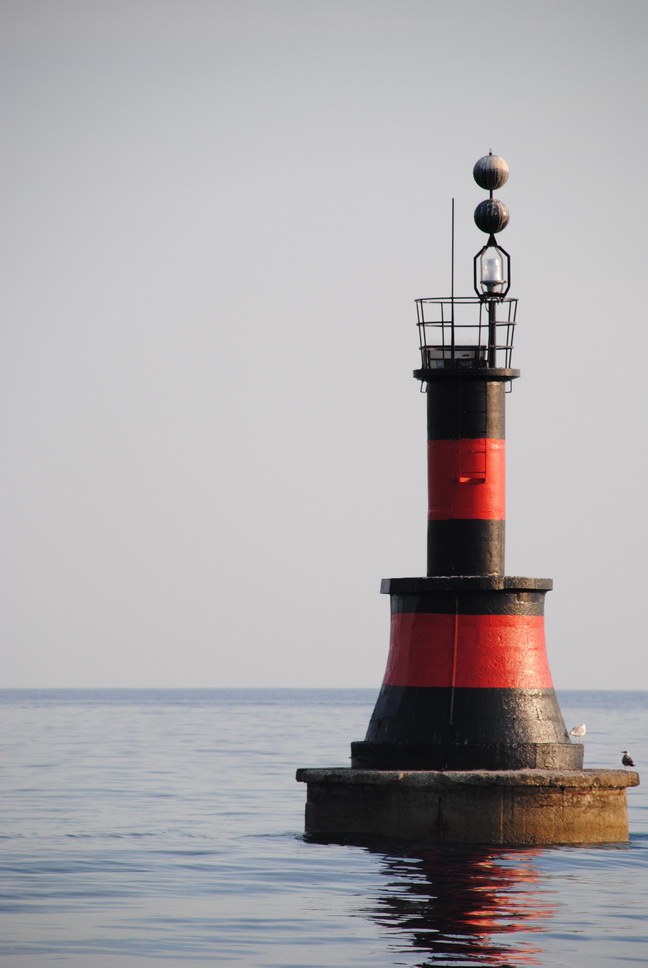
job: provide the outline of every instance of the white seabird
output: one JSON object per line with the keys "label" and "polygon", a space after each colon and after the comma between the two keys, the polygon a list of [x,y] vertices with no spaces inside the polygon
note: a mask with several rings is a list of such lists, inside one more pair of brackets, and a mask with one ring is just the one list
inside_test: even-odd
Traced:
{"label": "white seabird", "polygon": [[586,732],[586,724],[581,724],[577,726],[570,730],[570,735],[576,737],[580,738],[584,736]]}

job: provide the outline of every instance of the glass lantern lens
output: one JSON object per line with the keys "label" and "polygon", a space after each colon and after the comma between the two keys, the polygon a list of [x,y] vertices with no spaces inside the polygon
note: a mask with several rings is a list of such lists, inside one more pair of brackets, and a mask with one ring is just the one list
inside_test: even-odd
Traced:
{"label": "glass lantern lens", "polygon": [[482,269],[482,282],[486,284],[497,284],[501,285],[503,281],[502,261],[500,257],[496,255],[484,257]]}

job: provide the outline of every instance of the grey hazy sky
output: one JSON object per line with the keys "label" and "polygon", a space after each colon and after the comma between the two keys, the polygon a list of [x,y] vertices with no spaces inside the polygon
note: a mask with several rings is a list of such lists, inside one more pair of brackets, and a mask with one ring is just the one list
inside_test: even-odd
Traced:
{"label": "grey hazy sky", "polygon": [[471,217],[483,194],[472,181],[472,164],[491,148],[507,160],[512,175],[499,194],[512,216],[502,242],[511,253],[519,322],[514,363],[523,372],[508,402],[508,574],[555,578],[547,603],[548,650],[555,683],[564,688],[648,688],[645,621],[646,501],[646,297],[648,6],[644,0],[553,2],[456,0],[3,0],[2,9],[2,341],[0,385],[3,683],[12,686],[379,686],[384,671],[389,632],[388,599],[378,593],[380,578],[425,574],[425,403],[411,374],[418,362],[414,299],[449,292],[451,197],[456,199],[457,293],[470,292],[473,255],[484,242]]}

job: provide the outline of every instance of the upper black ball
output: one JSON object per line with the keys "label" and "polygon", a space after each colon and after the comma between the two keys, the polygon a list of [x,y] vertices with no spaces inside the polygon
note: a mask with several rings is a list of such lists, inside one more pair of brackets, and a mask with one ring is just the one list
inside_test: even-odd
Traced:
{"label": "upper black ball", "polygon": [[489,154],[479,159],[475,165],[473,171],[473,175],[476,182],[480,187],[490,191],[496,190],[505,184],[508,178],[509,172],[508,165],[502,158]]}

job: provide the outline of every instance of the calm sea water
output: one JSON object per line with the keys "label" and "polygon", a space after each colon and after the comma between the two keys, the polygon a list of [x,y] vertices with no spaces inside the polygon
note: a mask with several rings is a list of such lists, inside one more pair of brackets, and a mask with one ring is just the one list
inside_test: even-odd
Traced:
{"label": "calm sea water", "polygon": [[[149,966],[233,965],[248,968],[304,968],[420,966],[556,966],[575,968],[645,965],[648,961],[648,792],[642,787],[628,791],[631,843],[584,848],[383,850],[307,843],[302,836],[306,787],[293,779],[297,766],[348,765],[349,741],[363,738],[376,695],[374,690],[34,690],[1,692],[2,854],[0,957],[5,968],[30,968],[45,965],[131,968]],[[648,692],[569,692],[558,695],[568,727],[586,721],[586,767],[620,767],[620,750],[629,748],[640,771],[648,755]]]}

